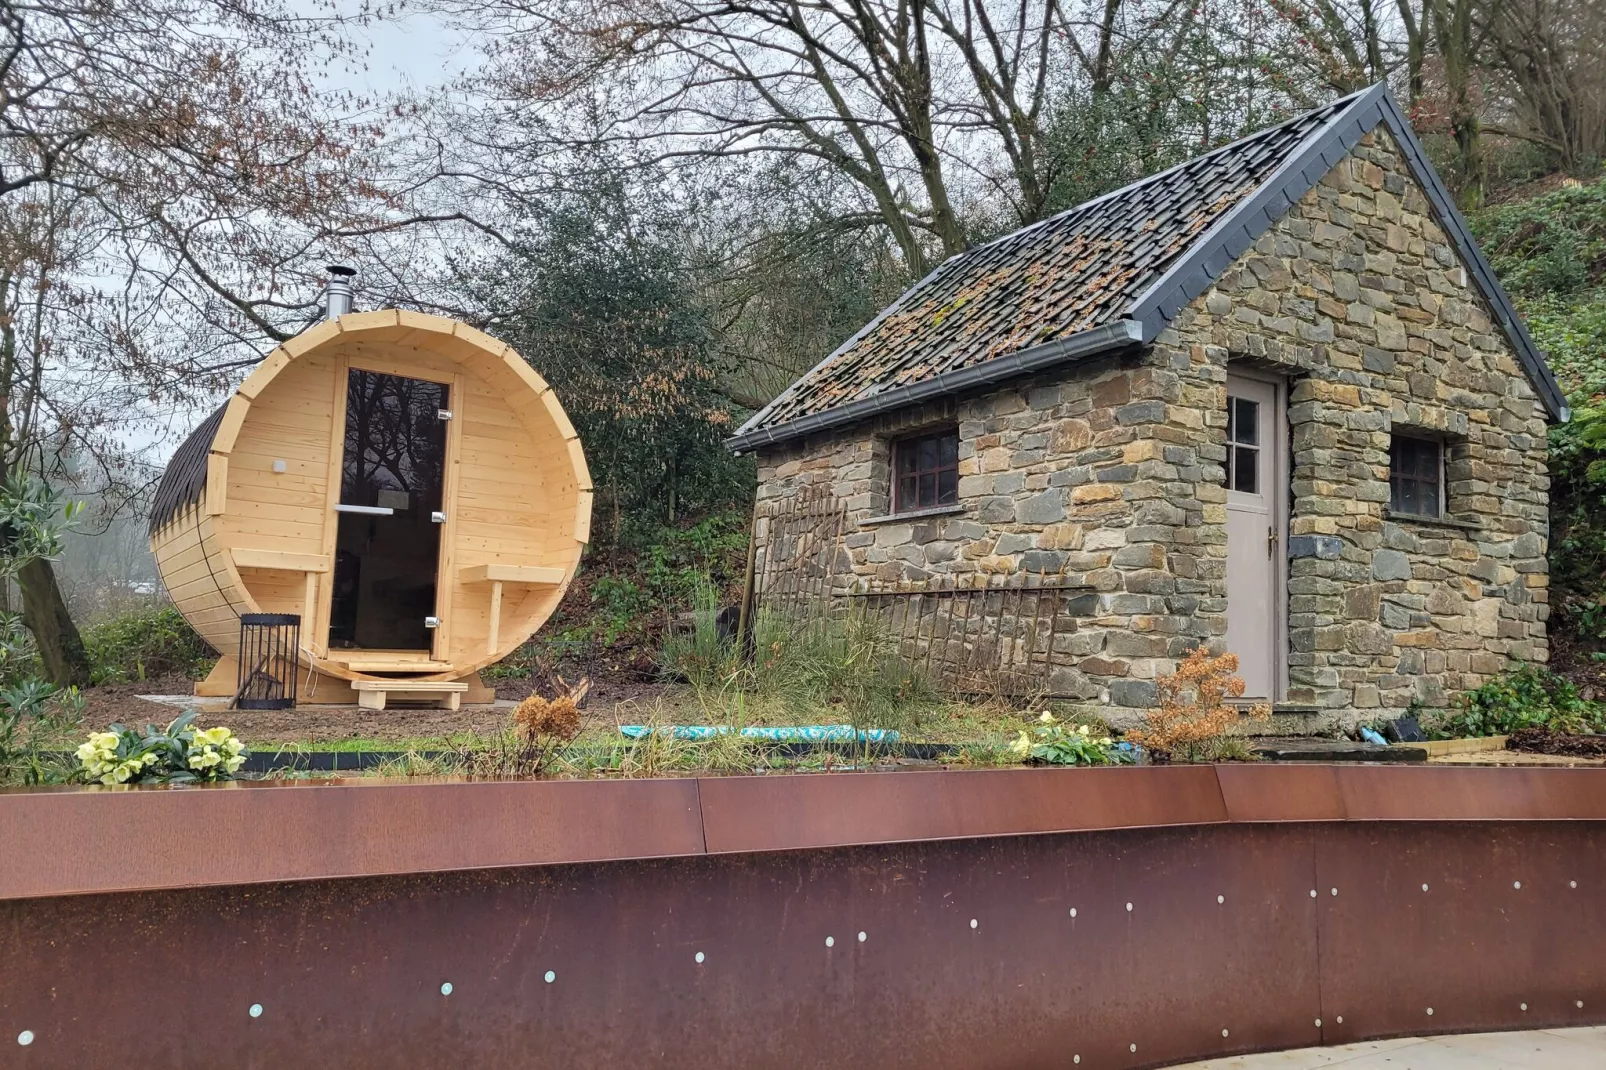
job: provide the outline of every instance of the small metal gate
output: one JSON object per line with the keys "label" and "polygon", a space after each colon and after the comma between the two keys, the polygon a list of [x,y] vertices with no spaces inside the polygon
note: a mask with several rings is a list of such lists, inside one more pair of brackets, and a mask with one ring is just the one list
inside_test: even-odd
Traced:
{"label": "small metal gate", "polygon": [[296,703],[300,614],[242,614],[237,684],[233,707],[241,709],[284,709],[293,707]]}

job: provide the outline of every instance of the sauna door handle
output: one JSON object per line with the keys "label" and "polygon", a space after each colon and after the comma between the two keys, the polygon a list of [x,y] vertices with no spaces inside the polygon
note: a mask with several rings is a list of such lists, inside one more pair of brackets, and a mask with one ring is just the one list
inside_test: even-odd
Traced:
{"label": "sauna door handle", "polygon": [[347,504],[338,504],[334,507],[337,512],[379,516],[391,516],[395,514],[395,509],[388,507],[355,505]]}

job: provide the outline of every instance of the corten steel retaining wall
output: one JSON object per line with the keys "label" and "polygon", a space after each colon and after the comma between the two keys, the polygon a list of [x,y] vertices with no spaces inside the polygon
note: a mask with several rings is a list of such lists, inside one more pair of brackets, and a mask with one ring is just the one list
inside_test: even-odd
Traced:
{"label": "corten steel retaining wall", "polygon": [[615,782],[361,783],[238,786],[178,791],[0,793],[0,1066],[665,1067],[1139,1067],[1226,1053],[1412,1034],[1605,1022],[1606,770],[1262,766],[1093,770],[922,772]]}

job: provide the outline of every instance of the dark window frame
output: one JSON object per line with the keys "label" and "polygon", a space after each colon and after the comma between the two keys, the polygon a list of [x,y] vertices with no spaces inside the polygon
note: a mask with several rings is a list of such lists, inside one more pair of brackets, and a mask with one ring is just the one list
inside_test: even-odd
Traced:
{"label": "dark window frame", "polygon": [[[957,505],[958,460],[958,427],[943,427],[924,431],[894,439],[891,444],[890,459],[891,487],[891,513],[895,515]],[[925,458],[921,458],[922,446],[931,442],[934,448]],[[912,484],[913,500],[907,500],[905,484]],[[910,461],[910,467],[905,471],[905,461]],[[925,490],[929,484],[929,501]]]}
{"label": "dark window frame", "polygon": [[[1389,453],[1389,512],[1407,516],[1443,518],[1447,515],[1445,475],[1446,445],[1442,439],[1404,430],[1391,433]],[[1432,509],[1408,508],[1404,503],[1413,500],[1418,504],[1428,504]]]}

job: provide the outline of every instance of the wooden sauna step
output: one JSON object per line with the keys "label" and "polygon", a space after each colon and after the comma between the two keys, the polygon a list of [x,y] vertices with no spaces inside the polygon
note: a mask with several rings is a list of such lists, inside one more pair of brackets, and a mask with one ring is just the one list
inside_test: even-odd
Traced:
{"label": "wooden sauna step", "polygon": [[450,670],[453,666],[451,662],[432,660],[427,651],[366,650],[337,650],[330,651],[328,660],[358,672],[407,672],[425,674]]}
{"label": "wooden sauna step", "polygon": [[442,704],[449,710],[459,710],[463,694],[469,690],[469,684],[462,682],[426,681],[400,679],[391,681],[352,681],[351,686],[357,693],[359,707],[372,710],[385,710],[388,699],[393,698],[399,701],[435,701]]}

